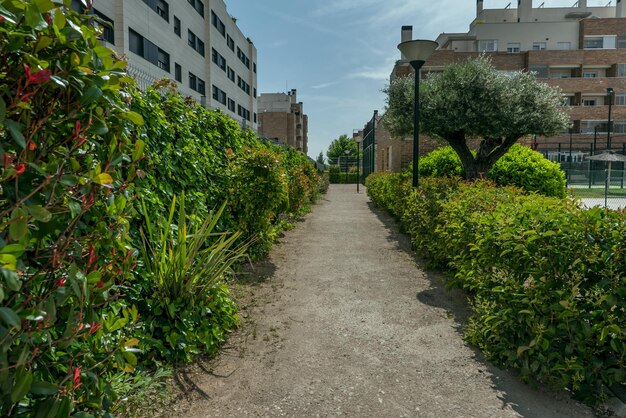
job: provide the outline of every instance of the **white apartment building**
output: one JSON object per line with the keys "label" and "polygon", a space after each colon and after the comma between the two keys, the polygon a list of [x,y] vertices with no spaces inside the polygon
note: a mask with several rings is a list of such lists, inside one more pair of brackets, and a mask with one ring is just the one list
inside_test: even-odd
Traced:
{"label": "white apartment building", "polygon": [[135,77],[140,87],[144,88],[159,79],[170,78],[177,82],[179,91],[212,109],[220,109],[243,124],[257,130],[257,51],[252,41],[241,32],[234,17],[230,16],[223,0],[93,0],[93,12],[104,20],[112,24],[112,28],[104,27],[103,41],[108,47],[127,57],[129,73]]}
{"label": "white apartment building", "polygon": [[548,7],[551,0],[546,0],[538,7],[533,7],[533,0],[518,0],[517,8],[493,9],[483,9],[484,0],[477,0],[476,18],[471,22],[469,31],[465,33],[441,33],[437,39],[441,49],[453,50],[457,52],[501,52],[516,53],[537,50],[572,50],[593,48],[608,49],[615,49],[617,40],[615,34],[599,39],[592,37],[580,39],[580,20],[589,18],[594,19],[622,18],[626,16],[626,9],[622,0],[617,0],[617,5],[612,7],[609,1],[605,7],[587,7],[587,0],[576,1],[572,7]]}

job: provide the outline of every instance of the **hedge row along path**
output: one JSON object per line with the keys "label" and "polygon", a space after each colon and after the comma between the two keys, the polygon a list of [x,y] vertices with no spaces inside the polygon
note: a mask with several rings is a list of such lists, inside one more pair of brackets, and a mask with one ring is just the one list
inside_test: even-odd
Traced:
{"label": "hedge row along path", "polygon": [[268,260],[257,267],[249,284],[242,286],[244,325],[217,359],[184,375],[185,384],[195,388],[194,393],[167,409],[172,416],[206,417],[247,416],[470,417],[592,417],[591,410],[570,399],[567,393],[550,391],[545,388],[534,389],[523,383],[512,373],[501,370],[485,361],[478,352],[464,343],[461,332],[467,308],[463,294],[446,290],[441,276],[424,270],[424,263],[414,257],[408,238],[399,232],[393,220],[373,207],[363,190],[357,195],[354,185],[331,185],[329,192],[306,219],[286,235],[272,251]]}

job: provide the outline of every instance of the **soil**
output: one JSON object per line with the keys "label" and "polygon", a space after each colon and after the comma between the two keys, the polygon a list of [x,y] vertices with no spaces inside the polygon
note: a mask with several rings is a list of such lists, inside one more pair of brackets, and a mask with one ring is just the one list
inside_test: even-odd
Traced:
{"label": "soil", "polygon": [[330,417],[334,416],[389,417],[593,417],[593,411],[571,399],[567,392],[528,387],[514,372],[501,370],[487,362],[478,351],[467,345],[462,338],[462,328],[467,316],[466,297],[460,292],[445,289],[442,275],[425,271],[424,262],[415,257],[407,237],[399,232],[394,220],[373,208],[363,189],[356,195],[356,185],[333,185],[326,196],[294,230],[286,232],[264,262],[256,264],[250,274],[243,276],[235,290],[241,307],[242,327],[232,336],[221,354],[213,360],[200,362],[177,373],[179,400],[162,412],[167,417]]}

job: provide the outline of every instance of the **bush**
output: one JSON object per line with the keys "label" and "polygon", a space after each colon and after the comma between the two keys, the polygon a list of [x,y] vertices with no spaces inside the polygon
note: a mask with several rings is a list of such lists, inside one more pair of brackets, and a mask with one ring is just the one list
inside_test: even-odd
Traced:
{"label": "bush", "polygon": [[488,177],[500,185],[514,185],[530,192],[536,192],[543,195],[562,198],[566,196],[566,182],[565,175],[558,163],[547,160],[542,154],[527,147],[515,143],[511,148],[504,156],[499,159],[489,171]]}
{"label": "bush", "polygon": [[142,228],[146,269],[149,279],[153,283],[152,292],[144,303],[149,316],[147,320],[151,343],[145,345],[152,349],[154,355],[172,361],[190,361],[194,355],[201,353],[212,354],[224,340],[224,335],[237,324],[236,310],[224,282],[234,263],[244,258],[249,244],[236,245],[240,232],[232,234],[216,233],[215,228],[224,210],[225,204],[216,213],[210,213],[200,226],[193,222],[187,223],[184,194],[180,199],[178,222],[174,223],[176,197],[172,202],[168,218],[152,220],[144,205],[145,233]]}
{"label": "bush", "polygon": [[418,163],[420,177],[464,177],[464,172],[461,161],[457,153],[453,150],[451,146],[446,146],[435,149],[419,159],[419,165]]}
{"label": "bush", "polygon": [[[566,197],[566,184],[565,175],[559,164],[548,160],[540,153],[515,143],[508,152],[495,163],[488,173],[488,177],[499,185],[504,186],[511,185],[519,187],[530,192],[536,192],[546,196],[559,197]],[[420,159],[419,166],[420,177],[444,177],[465,176],[460,159],[451,146],[438,148]]]}
{"label": "bush", "polygon": [[[626,308],[626,265],[623,261],[626,254],[626,212],[581,209],[575,201],[527,194],[515,187],[498,187],[487,181],[469,183],[443,179],[423,179],[421,186],[405,198],[406,207],[401,219],[416,248],[426,253],[437,266],[448,270],[453,276],[450,283],[465,289],[471,296],[472,312],[466,331],[467,340],[480,347],[488,358],[500,365],[518,369],[525,381],[545,381],[556,388],[568,388],[578,397],[592,404],[604,398],[602,387],[626,382],[626,318],[622,313]],[[402,187],[390,188],[394,175],[379,175],[369,182],[368,193],[375,202],[382,204],[402,198],[389,193],[407,193]]]}
{"label": "bush", "polygon": [[137,361],[131,351],[137,342],[132,337],[138,318],[138,310],[119,299],[122,288],[131,277],[137,254],[128,235],[132,210],[128,202],[131,195],[136,163],[142,154],[142,141],[136,139],[134,124],[142,124],[142,117],[128,109],[121,93],[122,84],[129,81],[123,71],[124,64],[112,58],[109,49],[100,46],[89,17],[59,9],[50,1],[29,2],[5,0],[0,2],[2,20],[0,24],[0,72],[3,78],[0,88],[0,135],[3,163],[0,181],[3,193],[0,202],[0,278],[0,350],[0,415],[68,416],[72,410],[85,409],[106,410],[119,399],[112,382],[128,381]]}

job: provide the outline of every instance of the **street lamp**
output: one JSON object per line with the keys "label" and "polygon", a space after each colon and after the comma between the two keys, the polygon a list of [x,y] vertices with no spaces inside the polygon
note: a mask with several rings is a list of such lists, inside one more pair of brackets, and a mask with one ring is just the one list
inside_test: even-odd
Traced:
{"label": "street lamp", "polygon": [[609,101],[609,125],[606,130],[606,148],[610,150],[611,148],[611,106],[613,103],[613,96],[615,93],[612,87],[607,87],[606,90],[606,94]]}
{"label": "street lamp", "polygon": [[415,71],[415,88],[414,111],[414,133],[413,156],[413,172],[412,183],[413,187],[418,187],[418,181],[419,144],[419,91],[420,69],[426,61],[438,47],[438,42],[427,40],[412,40],[399,43],[398,48],[404,57],[408,60]]}

